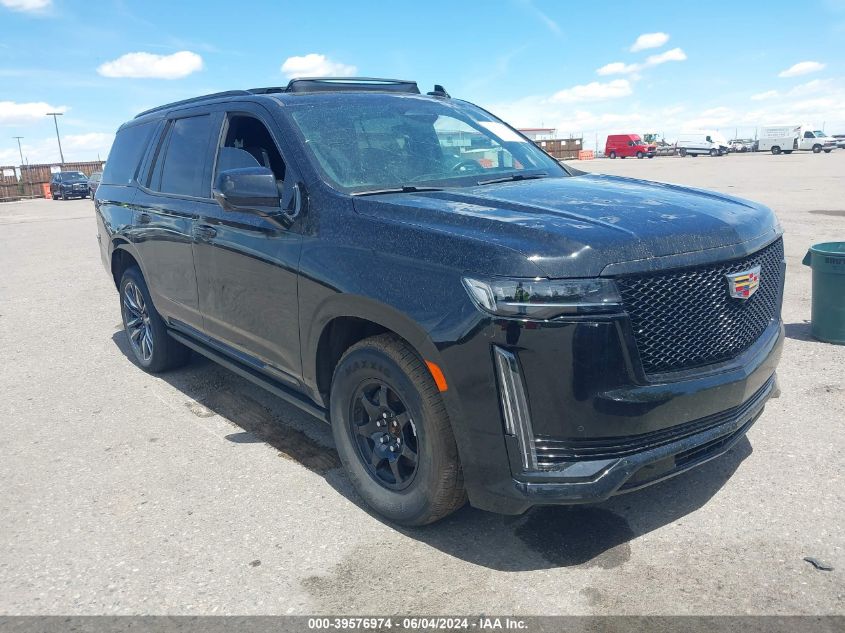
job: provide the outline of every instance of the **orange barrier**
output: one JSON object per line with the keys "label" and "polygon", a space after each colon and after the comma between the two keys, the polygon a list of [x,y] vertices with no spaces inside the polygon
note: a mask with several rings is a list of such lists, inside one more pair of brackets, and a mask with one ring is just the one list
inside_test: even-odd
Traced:
{"label": "orange barrier", "polygon": [[50,184],[48,183],[43,183],[41,184],[43,197],[48,199],[52,198],[50,190]]}
{"label": "orange barrier", "polygon": [[578,160],[590,160],[594,159],[594,150],[580,150],[578,153]]}

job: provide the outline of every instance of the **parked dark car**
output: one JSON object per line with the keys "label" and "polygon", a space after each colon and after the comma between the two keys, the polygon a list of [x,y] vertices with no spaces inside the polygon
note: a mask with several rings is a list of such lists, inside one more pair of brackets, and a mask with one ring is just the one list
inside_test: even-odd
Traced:
{"label": "parked dark car", "polygon": [[59,172],[52,174],[50,182],[50,189],[51,197],[55,200],[66,200],[76,197],[88,197],[89,193],[88,178],[84,173],[76,171],[70,171],[66,172]]}
{"label": "parked dark car", "polygon": [[88,179],[89,194],[92,200],[93,200],[95,196],[96,190],[101,180],[102,176],[102,172],[98,171],[94,171]]}
{"label": "parked dark car", "polygon": [[620,177],[589,175],[555,161],[511,127],[477,106],[452,98],[440,87],[423,96],[413,81],[347,79],[294,79],[286,87],[231,91],[170,104],[142,113],[119,129],[95,199],[101,257],[119,292],[124,325],[133,360],[148,372],[160,372],[186,364],[193,349],[332,425],[336,447],[353,485],[367,503],[392,521],[412,526],[436,521],[468,501],[486,510],[517,515],[533,505],[594,502],[676,475],[726,452],[745,435],[777,388],[775,372],[783,339],[780,311],[785,267],[781,228],[769,208],[723,194]]}

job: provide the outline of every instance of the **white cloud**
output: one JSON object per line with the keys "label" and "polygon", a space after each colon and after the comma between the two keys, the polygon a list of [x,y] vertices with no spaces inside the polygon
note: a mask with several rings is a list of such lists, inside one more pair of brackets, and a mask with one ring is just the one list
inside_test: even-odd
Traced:
{"label": "white cloud", "polygon": [[11,101],[0,101],[0,125],[20,125],[42,120],[44,116],[47,112],[63,112],[67,111],[67,106],[53,106],[44,102],[35,102],[19,103]]}
{"label": "white cloud", "polygon": [[648,56],[644,63],[636,63],[626,64],[622,62],[615,62],[607,64],[596,70],[598,75],[628,74],[635,74],[647,68],[653,67],[671,61],[683,61],[688,58],[681,48],[674,48],[659,54]]}
{"label": "white cloud", "polygon": [[0,0],[0,5],[14,11],[34,13],[41,12],[52,6],[52,0]]}
{"label": "white cloud", "polygon": [[553,33],[558,36],[561,34],[561,29],[558,23],[552,19],[545,13],[535,6],[531,0],[521,0],[522,5],[536,16],[539,20],[543,22],[548,29]]}
{"label": "white cloud", "polygon": [[664,45],[668,41],[670,36],[668,34],[661,32],[656,32],[654,33],[649,33],[641,34],[630,48],[630,52],[637,52],[643,50],[660,47]]}
{"label": "white cloud", "polygon": [[784,78],[794,77],[820,71],[825,68],[825,64],[815,61],[804,61],[795,64],[789,68],[784,70],[778,74],[779,77]]}
{"label": "white cloud", "polygon": [[764,92],[755,94],[750,97],[751,100],[758,101],[766,100],[774,98],[779,96],[779,92],[775,90],[769,90]]}
{"label": "white cloud", "polygon": [[113,78],[146,78],[177,79],[185,77],[203,68],[203,61],[201,56],[190,51],[181,51],[168,55],[161,55],[143,52],[128,53],[112,61],[103,64],[96,69],[100,75]]}
{"label": "white cloud", "polygon": [[287,58],[281,66],[281,70],[288,78],[301,77],[323,77],[330,76],[345,77],[354,76],[357,72],[357,67],[333,61],[323,54],[311,53],[303,56],[294,56]]}
{"label": "white cloud", "polygon": [[631,74],[641,70],[641,65],[637,64],[626,64],[622,62],[614,62],[605,65],[595,71],[600,75],[627,74]]}
{"label": "white cloud", "polygon": [[674,48],[659,54],[649,56],[646,60],[645,66],[648,67],[657,65],[672,61],[684,61],[688,58],[681,48]]}
{"label": "white cloud", "polygon": [[571,103],[578,102],[601,101],[629,96],[632,92],[630,81],[623,79],[617,79],[606,83],[594,82],[582,85],[578,85],[556,92],[551,97],[549,101],[559,103]]}
{"label": "white cloud", "polygon": [[[114,133],[92,132],[83,134],[62,134],[61,138],[63,151],[66,161],[70,162],[99,160],[105,160],[110,150],[114,137]],[[60,159],[55,134],[37,139],[23,138],[22,143],[22,150],[25,160],[30,164],[58,163]],[[20,161],[17,144],[4,151],[0,150],[0,164],[7,165],[18,165]]]}

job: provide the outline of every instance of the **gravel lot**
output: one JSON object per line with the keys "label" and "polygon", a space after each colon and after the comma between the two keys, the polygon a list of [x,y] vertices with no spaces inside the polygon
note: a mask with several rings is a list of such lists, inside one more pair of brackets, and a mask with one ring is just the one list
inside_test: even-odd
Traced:
{"label": "gravel lot", "polygon": [[[188,368],[156,378],[145,374],[128,359],[115,288],[99,262],[92,201],[38,201],[0,204],[0,421],[0,613],[5,614],[533,614],[843,614],[845,562],[844,499],[845,348],[815,342],[809,335],[810,271],[799,263],[811,243],[845,238],[845,151],[826,155],[732,155],[724,158],[599,160],[577,164],[584,169],[709,188],[761,201],[776,210],[784,228],[789,267],[784,310],[787,338],[780,370],[782,397],[771,402],[748,436],[729,454],[689,474],[595,507],[537,509],[521,517],[503,517],[466,508],[439,524],[420,529],[399,529],[366,512],[339,468],[328,428],[212,363],[198,358]],[[834,572],[819,571],[802,559],[809,555],[834,566]]]}

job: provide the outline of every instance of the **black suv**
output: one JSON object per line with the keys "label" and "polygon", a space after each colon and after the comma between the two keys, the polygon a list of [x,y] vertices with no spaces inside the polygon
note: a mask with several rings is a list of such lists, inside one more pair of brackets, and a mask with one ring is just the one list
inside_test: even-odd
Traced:
{"label": "black suv", "polygon": [[119,129],[95,198],[102,258],[119,291],[124,325],[136,362],[151,373],[175,368],[197,351],[331,424],[338,452],[353,484],[368,504],[390,519],[409,526],[433,522],[466,503],[500,513],[521,513],[532,505],[593,502],[670,477],[722,454],[744,435],[777,389],[775,371],[783,339],[780,311],[785,268],[781,228],[769,208],[726,195],[633,179],[585,174],[555,161],[511,127],[477,106],[450,97],[440,86],[423,96],[414,82],[365,79],[300,79],[284,87],[225,92],[145,111]]}
{"label": "black suv", "polygon": [[74,197],[84,198],[89,196],[89,189],[88,178],[84,173],[78,171],[56,172],[51,176],[50,185],[50,193],[53,200],[67,200]]}

